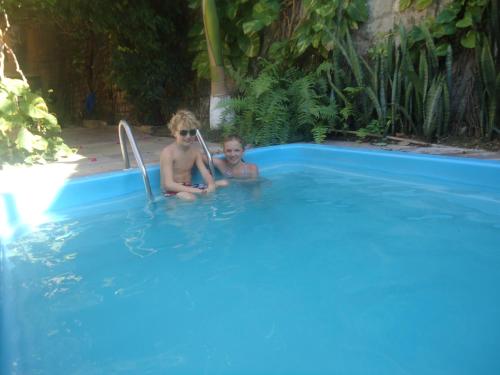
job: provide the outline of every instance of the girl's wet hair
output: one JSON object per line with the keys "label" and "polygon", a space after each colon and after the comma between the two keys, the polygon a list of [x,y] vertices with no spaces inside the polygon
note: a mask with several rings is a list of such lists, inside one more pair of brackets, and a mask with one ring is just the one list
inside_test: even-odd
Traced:
{"label": "girl's wet hair", "polygon": [[200,127],[200,124],[195,115],[191,111],[187,110],[178,110],[172,117],[168,125],[168,127],[173,134],[181,127],[189,129],[196,129]]}
{"label": "girl's wet hair", "polygon": [[226,136],[225,136],[222,143],[222,146],[224,146],[226,142],[233,141],[238,141],[242,147],[243,148],[244,148],[244,144],[242,139],[239,135],[235,134],[231,134]]}

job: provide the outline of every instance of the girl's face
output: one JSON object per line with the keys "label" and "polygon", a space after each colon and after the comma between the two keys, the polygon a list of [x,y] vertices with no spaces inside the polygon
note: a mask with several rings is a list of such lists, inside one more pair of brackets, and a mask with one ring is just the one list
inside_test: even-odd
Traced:
{"label": "girl's face", "polygon": [[239,164],[243,155],[243,148],[240,142],[236,140],[231,140],[224,143],[224,153],[226,160],[229,164],[234,166],[235,165]]}

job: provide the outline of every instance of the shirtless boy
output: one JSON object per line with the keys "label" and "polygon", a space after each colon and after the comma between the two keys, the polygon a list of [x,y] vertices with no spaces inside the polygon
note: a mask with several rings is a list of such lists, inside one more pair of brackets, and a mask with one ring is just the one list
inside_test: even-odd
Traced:
{"label": "shirtless boy", "polygon": [[[188,200],[195,200],[197,195],[210,193],[216,190],[216,186],[223,186],[227,185],[227,181],[219,181],[215,182],[213,178],[203,162],[202,156],[199,148],[194,143],[196,139],[196,132],[200,125],[194,114],[186,110],[179,110],[172,118],[168,126],[172,134],[175,138],[175,142],[165,147],[162,151],[160,157],[160,172],[161,186],[162,190],[166,196],[176,196],[181,199]],[[192,184],[192,169],[195,164],[206,184]]]}

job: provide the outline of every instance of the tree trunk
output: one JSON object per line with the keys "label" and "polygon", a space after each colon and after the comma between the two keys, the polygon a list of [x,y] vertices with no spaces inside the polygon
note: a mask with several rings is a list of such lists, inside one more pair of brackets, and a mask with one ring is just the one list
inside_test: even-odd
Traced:
{"label": "tree trunk", "polygon": [[223,109],[220,104],[229,97],[225,80],[225,73],[223,63],[223,55],[219,27],[219,23],[215,4],[215,0],[203,0],[202,5],[204,28],[206,39],[210,66],[211,82],[210,111],[210,128],[215,129],[219,128],[224,121],[223,114]]}

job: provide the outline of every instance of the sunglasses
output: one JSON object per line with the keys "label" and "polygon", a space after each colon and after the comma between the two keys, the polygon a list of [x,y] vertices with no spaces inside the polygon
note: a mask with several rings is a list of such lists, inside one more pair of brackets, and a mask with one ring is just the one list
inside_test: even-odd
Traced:
{"label": "sunglasses", "polygon": [[180,130],[179,133],[181,136],[187,136],[189,134],[191,136],[195,136],[197,133],[197,129],[192,129],[188,130]]}

